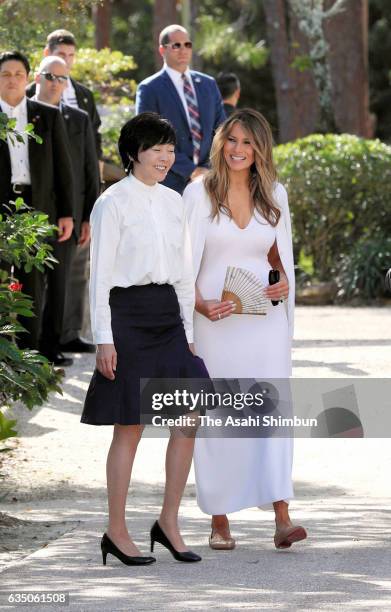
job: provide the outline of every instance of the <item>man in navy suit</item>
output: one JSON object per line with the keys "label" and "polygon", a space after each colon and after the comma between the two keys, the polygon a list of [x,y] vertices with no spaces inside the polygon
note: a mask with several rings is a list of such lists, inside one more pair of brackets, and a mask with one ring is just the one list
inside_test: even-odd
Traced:
{"label": "man in navy suit", "polygon": [[159,38],[159,51],[164,60],[164,65],[161,71],[147,78],[139,84],[136,97],[136,114],[146,111],[153,111],[170,121],[175,128],[177,137],[176,160],[163,183],[182,194],[187,183],[206,171],[208,166],[209,154],[215,130],[226,119],[221,95],[214,79],[208,75],[188,69],[192,55],[192,43],[185,28],[179,25],[170,25],[161,32]]}

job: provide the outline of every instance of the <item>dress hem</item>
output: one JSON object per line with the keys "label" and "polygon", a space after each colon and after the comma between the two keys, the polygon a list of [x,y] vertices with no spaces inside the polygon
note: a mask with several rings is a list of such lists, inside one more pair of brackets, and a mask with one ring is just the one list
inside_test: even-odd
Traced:
{"label": "dress hem", "polygon": [[252,508],[256,508],[264,510],[268,510],[272,509],[272,504],[277,501],[285,501],[289,505],[290,500],[294,499],[294,494],[286,496],[281,496],[277,499],[266,501],[246,503],[245,505],[235,506],[225,509],[220,508],[216,510],[212,511],[208,511],[203,508],[200,504],[199,500],[197,498],[197,503],[202,512],[209,515],[216,515],[229,514],[243,510]]}

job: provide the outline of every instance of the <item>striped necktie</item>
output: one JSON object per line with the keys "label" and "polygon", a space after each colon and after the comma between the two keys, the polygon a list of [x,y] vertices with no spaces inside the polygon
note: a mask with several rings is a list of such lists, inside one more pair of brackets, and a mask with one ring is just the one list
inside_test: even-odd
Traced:
{"label": "striped necktie", "polygon": [[200,117],[197,100],[192,88],[189,80],[184,73],[182,74],[184,94],[188,109],[190,120],[190,128],[192,136],[193,146],[193,160],[196,165],[199,163],[202,134],[200,121]]}

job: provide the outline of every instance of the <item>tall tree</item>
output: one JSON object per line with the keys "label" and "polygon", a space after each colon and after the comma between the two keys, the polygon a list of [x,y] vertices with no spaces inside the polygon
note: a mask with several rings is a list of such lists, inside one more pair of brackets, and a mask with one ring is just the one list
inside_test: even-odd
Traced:
{"label": "tall tree", "polygon": [[284,142],[315,131],[335,131],[348,132],[364,136],[372,136],[371,119],[369,113],[369,95],[367,65],[367,0],[264,0],[264,8],[266,16],[278,110],[280,130],[280,140]]}
{"label": "tall tree", "polygon": [[325,33],[329,48],[328,52],[332,87],[332,103],[336,126],[339,131],[346,132],[369,138],[373,136],[374,128],[374,119],[369,110],[368,55],[368,0],[348,0],[344,6],[344,11],[335,16],[332,21],[326,21],[324,25]]}
{"label": "tall tree", "polygon": [[276,96],[279,130],[279,141],[284,142],[295,139],[311,132],[316,122],[319,110],[319,105],[317,91],[312,73],[307,70],[301,70],[293,65],[295,58],[308,56],[308,42],[298,27],[297,19],[286,0],[264,0],[263,4],[266,19],[267,33],[271,54],[271,59]]}
{"label": "tall tree", "polygon": [[111,0],[102,0],[98,4],[94,5],[92,11],[95,28],[95,46],[97,50],[110,47],[111,27]]}
{"label": "tall tree", "polygon": [[159,34],[167,25],[181,23],[180,15],[178,13],[178,5],[177,0],[155,0],[154,6],[153,25],[153,34],[155,53],[155,60],[156,68],[160,69],[162,65],[162,59],[158,51],[158,40]]}
{"label": "tall tree", "polygon": [[319,128],[325,132],[335,132],[335,122],[332,101],[332,90],[331,75],[328,52],[329,46],[324,33],[324,24],[332,17],[343,11],[345,0],[331,0],[330,6],[326,10],[324,0],[289,0],[292,8],[298,20],[298,24],[301,31],[307,38],[309,42],[309,59],[318,93],[320,106]]}

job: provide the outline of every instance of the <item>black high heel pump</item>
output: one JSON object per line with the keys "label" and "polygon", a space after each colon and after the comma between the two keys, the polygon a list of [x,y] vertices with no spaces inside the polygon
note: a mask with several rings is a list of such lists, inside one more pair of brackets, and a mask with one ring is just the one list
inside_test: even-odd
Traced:
{"label": "black high heel pump", "polygon": [[147,565],[155,562],[157,560],[151,556],[130,556],[123,553],[109,538],[105,532],[101,541],[102,558],[103,560],[103,565],[106,565],[106,558],[108,553],[113,555],[126,565]]}
{"label": "black high heel pump", "polygon": [[198,555],[191,551],[180,552],[175,549],[159,525],[158,521],[156,521],[152,527],[150,532],[151,544],[151,553],[154,549],[154,543],[158,542],[168,549],[177,561],[186,562],[194,562],[201,561],[202,558]]}

